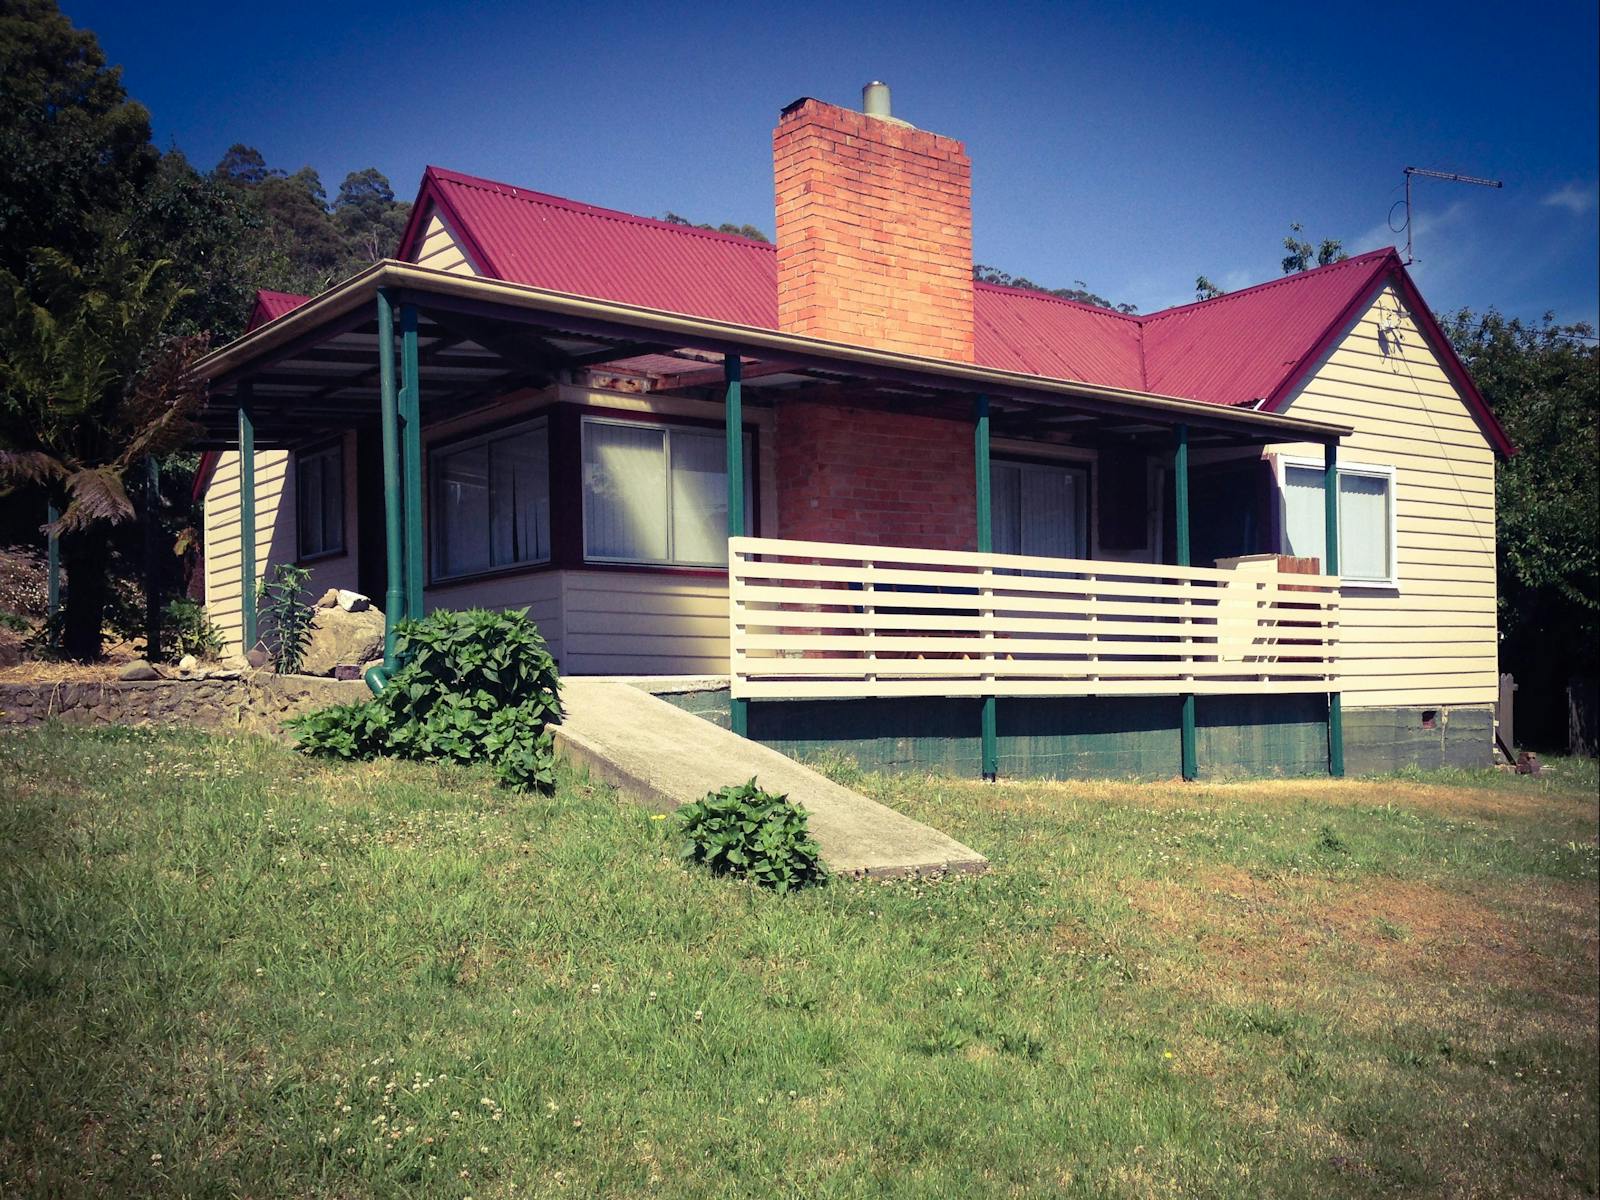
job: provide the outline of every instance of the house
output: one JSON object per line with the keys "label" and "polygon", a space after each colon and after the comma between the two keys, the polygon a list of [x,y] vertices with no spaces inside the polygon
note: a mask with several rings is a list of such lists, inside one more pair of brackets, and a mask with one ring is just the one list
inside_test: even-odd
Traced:
{"label": "house", "polygon": [[379,596],[392,619],[444,606],[529,607],[566,673],[653,677],[657,690],[785,750],[842,749],[873,765],[1022,775],[1312,772],[1490,761],[1496,693],[1495,465],[1512,448],[1391,248],[1154,315],[1129,315],[972,280],[970,163],[961,143],[892,118],[803,98],[782,111],[773,134],[777,246],[642,218],[430,166],[396,255],[312,299],[262,292],[249,332],[206,357],[205,603],[234,646],[255,638],[251,581],[272,561],[303,562],[315,582]]}

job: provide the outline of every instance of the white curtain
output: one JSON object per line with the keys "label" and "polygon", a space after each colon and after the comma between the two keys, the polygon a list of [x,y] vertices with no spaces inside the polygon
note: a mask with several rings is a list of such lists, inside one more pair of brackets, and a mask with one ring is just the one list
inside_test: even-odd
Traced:
{"label": "white curtain", "polygon": [[493,566],[499,566],[543,560],[549,556],[548,436],[544,426],[490,444],[490,517]]}
{"label": "white curtain", "polygon": [[594,558],[633,561],[665,561],[668,556],[667,516],[669,509],[665,447],[666,431],[662,427],[591,422],[584,426],[584,519],[587,555]]}
{"label": "white curtain", "polygon": [[480,445],[435,457],[436,572],[442,576],[454,576],[486,570],[490,565],[489,479],[487,445]]}
{"label": "white curtain", "polygon": [[1005,554],[1018,554],[1022,552],[1021,513],[1021,469],[1014,464],[992,463],[991,468],[991,532],[993,552]]}
{"label": "white curtain", "polygon": [[991,528],[993,549],[997,553],[1074,558],[1085,556],[1082,469],[1015,463],[992,463],[991,468]]}

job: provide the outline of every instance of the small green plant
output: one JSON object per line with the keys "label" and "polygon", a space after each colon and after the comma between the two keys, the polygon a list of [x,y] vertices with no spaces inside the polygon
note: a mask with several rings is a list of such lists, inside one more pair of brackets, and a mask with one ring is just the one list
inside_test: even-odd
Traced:
{"label": "small green plant", "polygon": [[221,632],[210,619],[203,605],[187,598],[178,598],[169,602],[164,609],[163,621],[166,644],[175,659],[191,654],[200,660],[215,659],[221,652],[224,643]]}
{"label": "small green plant", "polygon": [[385,756],[431,762],[489,762],[501,784],[518,790],[549,792],[556,782],[553,737],[548,727],[560,717],[558,674],[545,642],[524,610],[509,612],[440,610],[419,621],[401,622],[397,627],[396,652],[403,664],[380,694],[365,702],[330,707],[289,722],[304,753],[349,760]]}
{"label": "small green plant", "polygon": [[21,614],[9,612],[0,612],[0,627],[16,632],[26,633],[31,631],[34,623]]}
{"label": "small green plant", "polygon": [[258,583],[257,602],[261,636],[271,654],[274,671],[279,674],[298,673],[310,640],[315,611],[307,596],[306,585],[310,577],[309,570],[287,563],[279,563]]}
{"label": "small green plant", "polygon": [[745,878],[781,893],[826,881],[826,872],[820,860],[820,848],[809,832],[807,813],[783,796],[762,791],[753,777],[747,784],[726,787],[678,810],[678,823],[685,840],[680,854],[684,860],[705,864],[715,873]]}

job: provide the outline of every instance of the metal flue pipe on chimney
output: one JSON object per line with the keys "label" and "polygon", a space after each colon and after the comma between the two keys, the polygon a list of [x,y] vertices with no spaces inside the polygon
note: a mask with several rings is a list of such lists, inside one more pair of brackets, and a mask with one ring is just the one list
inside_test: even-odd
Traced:
{"label": "metal flue pipe on chimney", "polygon": [[872,81],[862,87],[862,112],[869,116],[888,119],[892,117],[890,87],[881,81]]}

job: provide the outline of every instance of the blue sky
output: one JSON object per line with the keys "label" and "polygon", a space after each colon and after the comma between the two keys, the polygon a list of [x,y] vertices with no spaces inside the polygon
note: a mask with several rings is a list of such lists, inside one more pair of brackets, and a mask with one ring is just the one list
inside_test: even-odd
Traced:
{"label": "blue sky", "polygon": [[331,191],[348,170],[375,165],[409,196],[428,161],[627,211],[772,225],[770,131],[780,108],[802,94],[854,106],[867,79],[891,83],[897,116],[965,141],[974,164],[975,258],[1053,286],[1077,282],[1146,311],[1190,300],[1197,272],[1230,289],[1275,276],[1289,222],[1358,251],[1397,241],[1387,224],[1407,164],[1505,179],[1503,191],[1429,181],[1416,184],[1416,278],[1436,311],[1495,306],[1512,315],[1597,319],[1597,42],[1595,0],[1525,6],[1421,3],[1341,6],[1265,4],[727,4],[335,3],[222,6],[117,0],[63,0],[71,19],[96,31],[132,94],[151,107],[157,137],[209,168],[231,142],[254,144],[278,167],[315,166]]}

